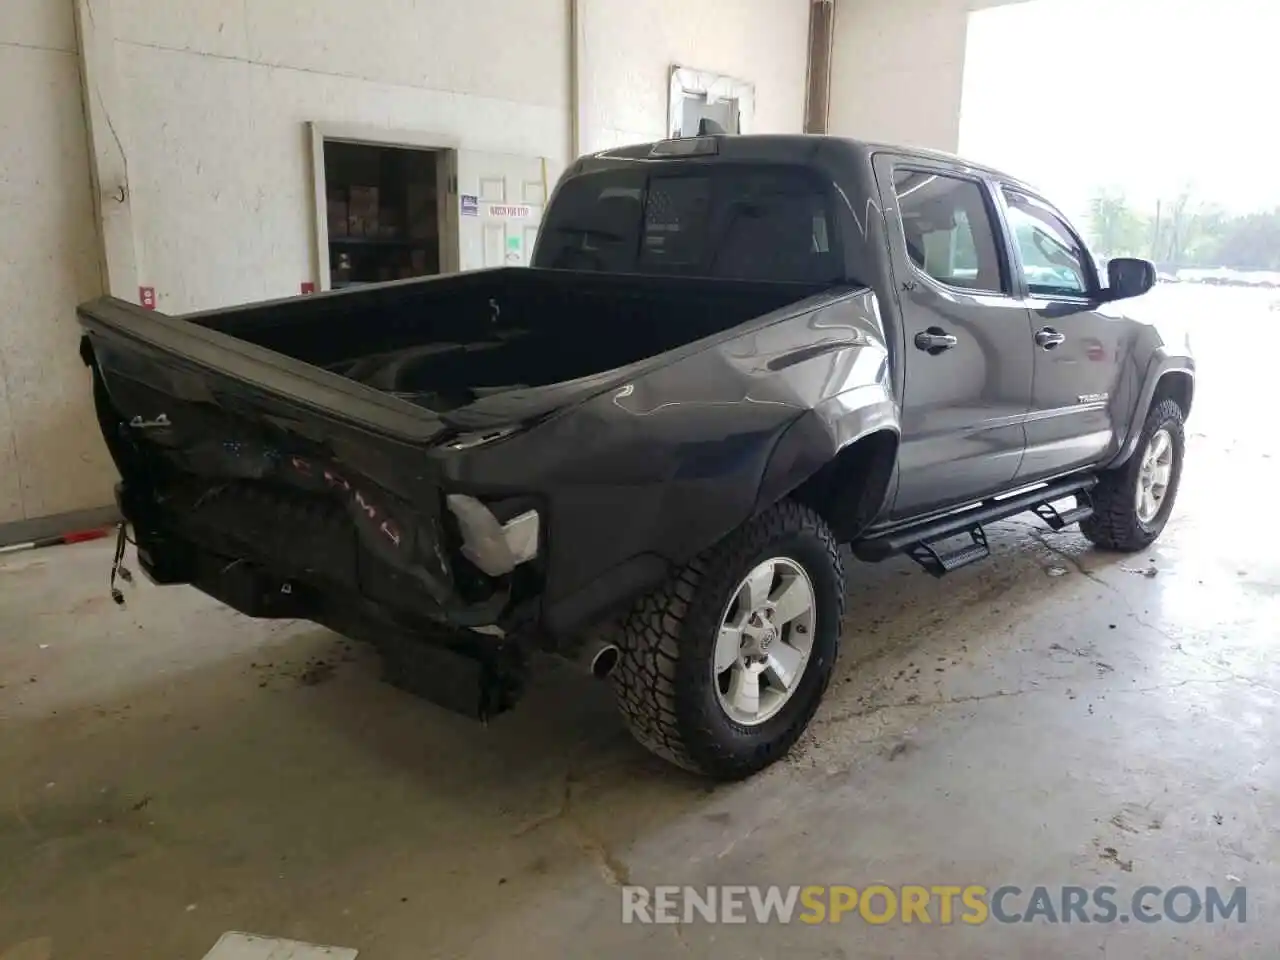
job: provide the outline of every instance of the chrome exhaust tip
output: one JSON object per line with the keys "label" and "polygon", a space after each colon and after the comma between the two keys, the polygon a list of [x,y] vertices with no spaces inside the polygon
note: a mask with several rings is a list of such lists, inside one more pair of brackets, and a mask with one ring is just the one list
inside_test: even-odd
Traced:
{"label": "chrome exhaust tip", "polygon": [[620,657],[620,650],[615,644],[603,644],[596,649],[589,662],[589,671],[594,678],[602,680],[608,677],[617,664]]}

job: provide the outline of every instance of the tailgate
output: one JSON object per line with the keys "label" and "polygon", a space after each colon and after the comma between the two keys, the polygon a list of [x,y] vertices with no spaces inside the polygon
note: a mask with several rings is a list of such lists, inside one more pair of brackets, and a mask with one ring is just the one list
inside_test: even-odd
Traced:
{"label": "tailgate", "polygon": [[374,601],[422,595],[429,614],[457,604],[438,474],[426,450],[448,430],[435,414],[339,376],[191,322],[154,313],[108,297],[81,306],[77,314],[86,334],[84,356],[94,369],[96,404],[104,435],[123,478],[122,508],[135,528],[142,554],[149,536],[178,538],[203,552],[255,565],[284,579],[295,577],[316,586],[353,590]]}

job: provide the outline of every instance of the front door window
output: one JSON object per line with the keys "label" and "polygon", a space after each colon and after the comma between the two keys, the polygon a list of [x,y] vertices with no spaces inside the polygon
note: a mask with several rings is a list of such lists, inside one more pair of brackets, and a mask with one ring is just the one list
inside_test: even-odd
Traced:
{"label": "front door window", "polygon": [[1008,218],[1029,293],[1038,297],[1087,297],[1091,291],[1088,257],[1084,247],[1064,221],[1043,204],[1017,192],[1006,190],[1005,196],[1008,207]]}

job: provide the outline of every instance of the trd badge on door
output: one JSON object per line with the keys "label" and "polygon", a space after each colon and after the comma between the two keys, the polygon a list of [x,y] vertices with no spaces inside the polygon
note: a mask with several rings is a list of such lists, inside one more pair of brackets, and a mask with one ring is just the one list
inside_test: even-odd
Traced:
{"label": "trd badge on door", "polygon": [[1095,394],[1087,394],[1078,396],[1076,401],[1080,404],[1088,404],[1104,402],[1109,399],[1109,393],[1097,393]]}

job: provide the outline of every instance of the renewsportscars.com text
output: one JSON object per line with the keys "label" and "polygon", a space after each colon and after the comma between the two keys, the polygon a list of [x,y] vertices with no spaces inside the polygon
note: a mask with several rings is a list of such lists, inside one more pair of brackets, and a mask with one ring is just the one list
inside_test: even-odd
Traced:
{"label": "renewsportscars.com text", "polygon": [[622,889],[622,919],[624,923],[690,924],[698,922],[736,924],[832,924],[837,923],[970,925],[1036,923],[1062,924],[1247,922],[1247,889],[1239,885],[1224,891],[1214,887],[1144,885],[1127,892],[1112,886],[1003,886],[992,888],[981,885],[870,885],[862,888],[844,885],[774,886],[727,885],[703,887],[679,886],[627,886]]}

